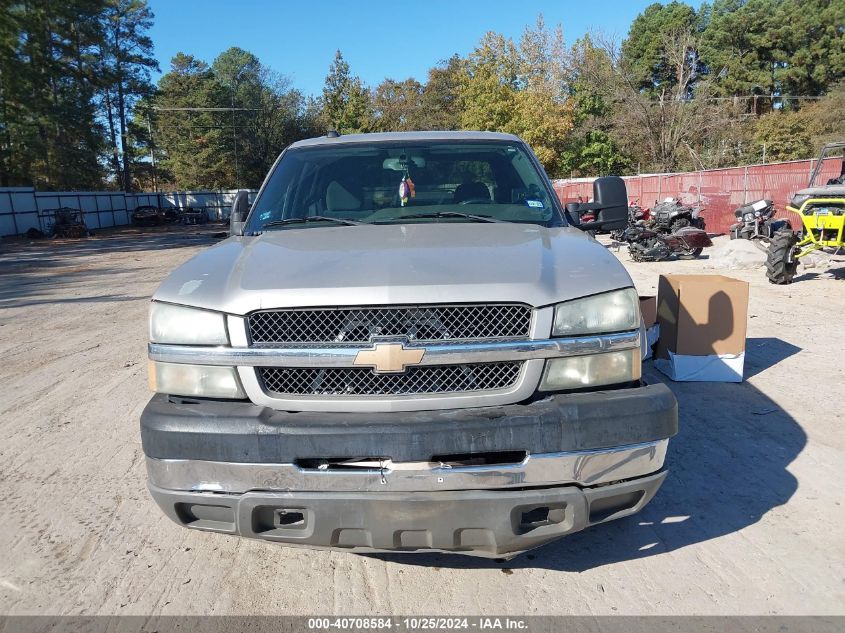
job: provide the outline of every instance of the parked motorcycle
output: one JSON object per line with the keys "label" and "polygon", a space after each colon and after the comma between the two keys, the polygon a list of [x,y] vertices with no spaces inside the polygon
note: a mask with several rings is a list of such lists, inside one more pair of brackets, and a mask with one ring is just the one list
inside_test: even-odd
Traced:
{"label": "parked motorcycle", "polygon": [[633,200],[629,202],[629,218],[633,224],[639,221],[648,222],[651,218],[651,209],[641,207],[638,200]]}
{"label": "parked motorcycle", "polygon": [[[628,211],[628,226],[640,224],[644,225],[648,223],[650,219],[650,209],[640,207],[638,201],[633,200],[629,202]],[[621,230],[611,231],[610,234],[611,238],[617,241],[623,241],[623,236],[625,229],[619,229]]]}
{"label": "parked motorcycle", "polygon": [[635,224],[625,229],[622,236],[622,241],[628,242],[628,249],[632,259],[637,262],[656,261],[661,261],[669,259],[675,256],[681,259],[693,259],[699,257],[704,248],[712,246],[712,242],[705,231],[694,227],[683,227],[672,233],[662,233],[641,224]]}
{"label": "parked motorcycle", "polygon": [[693,227],[701,230],[705,230],[705,221],[700,215],[702,208],[683,204],[676,198],[667,198],[662,202],[658,203],[651,209],[652,229],[664,233],[674,233],[685,227]]}
{"label": "parked motorcycle", "polygon": [[776,232],[783,229],[791,230],[791,225],[787,219],[774,219],[775,210],[773,201],[762,199],[741,206],[734,211],[735,215],[738,221],[730,227],[730,239],[765,240],[771,239]]}

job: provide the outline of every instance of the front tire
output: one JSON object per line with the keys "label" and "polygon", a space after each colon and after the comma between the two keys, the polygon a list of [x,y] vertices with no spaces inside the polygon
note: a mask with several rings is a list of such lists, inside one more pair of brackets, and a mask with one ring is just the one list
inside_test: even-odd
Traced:
{"label": "front tire", "polygon": [[798,262],[794,257],[798,238],[792,231],[784,230],[776,232],[769,245],[766,266],[767,277],[772,284],[783,285],[792,283],[794,277],[797,271]]}
{"label": "front tire", "polygon": [[678,255],[678,259],[689,260],[696,259],[700,256],[703,251],[703,247],[699,247],[685,253]]}

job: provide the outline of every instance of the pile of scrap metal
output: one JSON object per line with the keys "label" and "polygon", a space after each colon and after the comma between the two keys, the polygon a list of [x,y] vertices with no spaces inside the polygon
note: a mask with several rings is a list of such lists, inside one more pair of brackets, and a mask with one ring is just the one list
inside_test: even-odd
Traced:
{"label": "pile of scrap metal", "polygon": [[200,224],[207,224],[209,221],[209,216],[207,210],[203,208],[194,209],[193,207],[188,207],[182,211],[180,217],[183,225]]}
{"label": "pile of scrap metal", "polygon": [[44,234],[54,237],[65,238],[77,238],[91,236],[92,234],[84,223],[84,214],[83,210],[67,207],[53,209],[47,209],[39,212],[39,219],[44,221],[45,230]]}
{"label": "pile of scrap metal", "polygon": [[154,226],[178,221],[180,217],[178,210],[173,208],[161,208],[150,205],[137,206],[132,215],[132,221],[135,226]]}
{"label": "pile of scrap metal", "polygon": [[705,229],[704,219],[700,215],[702,208],[682,204],[679,200],[671,198],[655,205],[653,209],[643,209],[636,203],[629,205],[629,219],[627,227],[613,234],[613,238],[627,243],[629,252],[633,261],[661,261],[675,257],[683,259],[693,259],[700,256],[704,248],[713,245]]}

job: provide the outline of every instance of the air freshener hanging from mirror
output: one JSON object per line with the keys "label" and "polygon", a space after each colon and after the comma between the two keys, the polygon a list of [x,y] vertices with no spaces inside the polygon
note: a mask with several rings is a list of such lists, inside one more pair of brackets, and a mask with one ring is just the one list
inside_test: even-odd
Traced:
{"label": "air freshener hanging from mirror", "polygon": [[415,197],[415,186],[409,175],[404,175],[399,187],[399,194],[401,206],[406,206],[410,198]]}

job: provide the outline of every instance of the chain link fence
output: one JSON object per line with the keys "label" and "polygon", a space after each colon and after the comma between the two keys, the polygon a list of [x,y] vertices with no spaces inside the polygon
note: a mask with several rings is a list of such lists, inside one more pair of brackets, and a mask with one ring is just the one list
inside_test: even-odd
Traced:
{"label": "chain link fence", "polygon": [[[625,177],[629,198],[644,207],[650,207],[666,198],[679,198],[683,203],[702,206],[708,233],[726,233],[735,221],[734,210],[745,203],[761,199],[774,200],[778,217],[790,218],[795,228],[801,225],[800,220],[785,210],[785,205],[796,191],[806,187],[817,161],[813,159],[730,168],[677,173],[645,174]],[[553,183],[558,196],[565,203],[579,200],[588,201],[592,196],[592,183],[594,178],[557,179]],[[816,182],[823,184],[830,178],[839,176],[840,165],[838,160],[827,160]]]}

